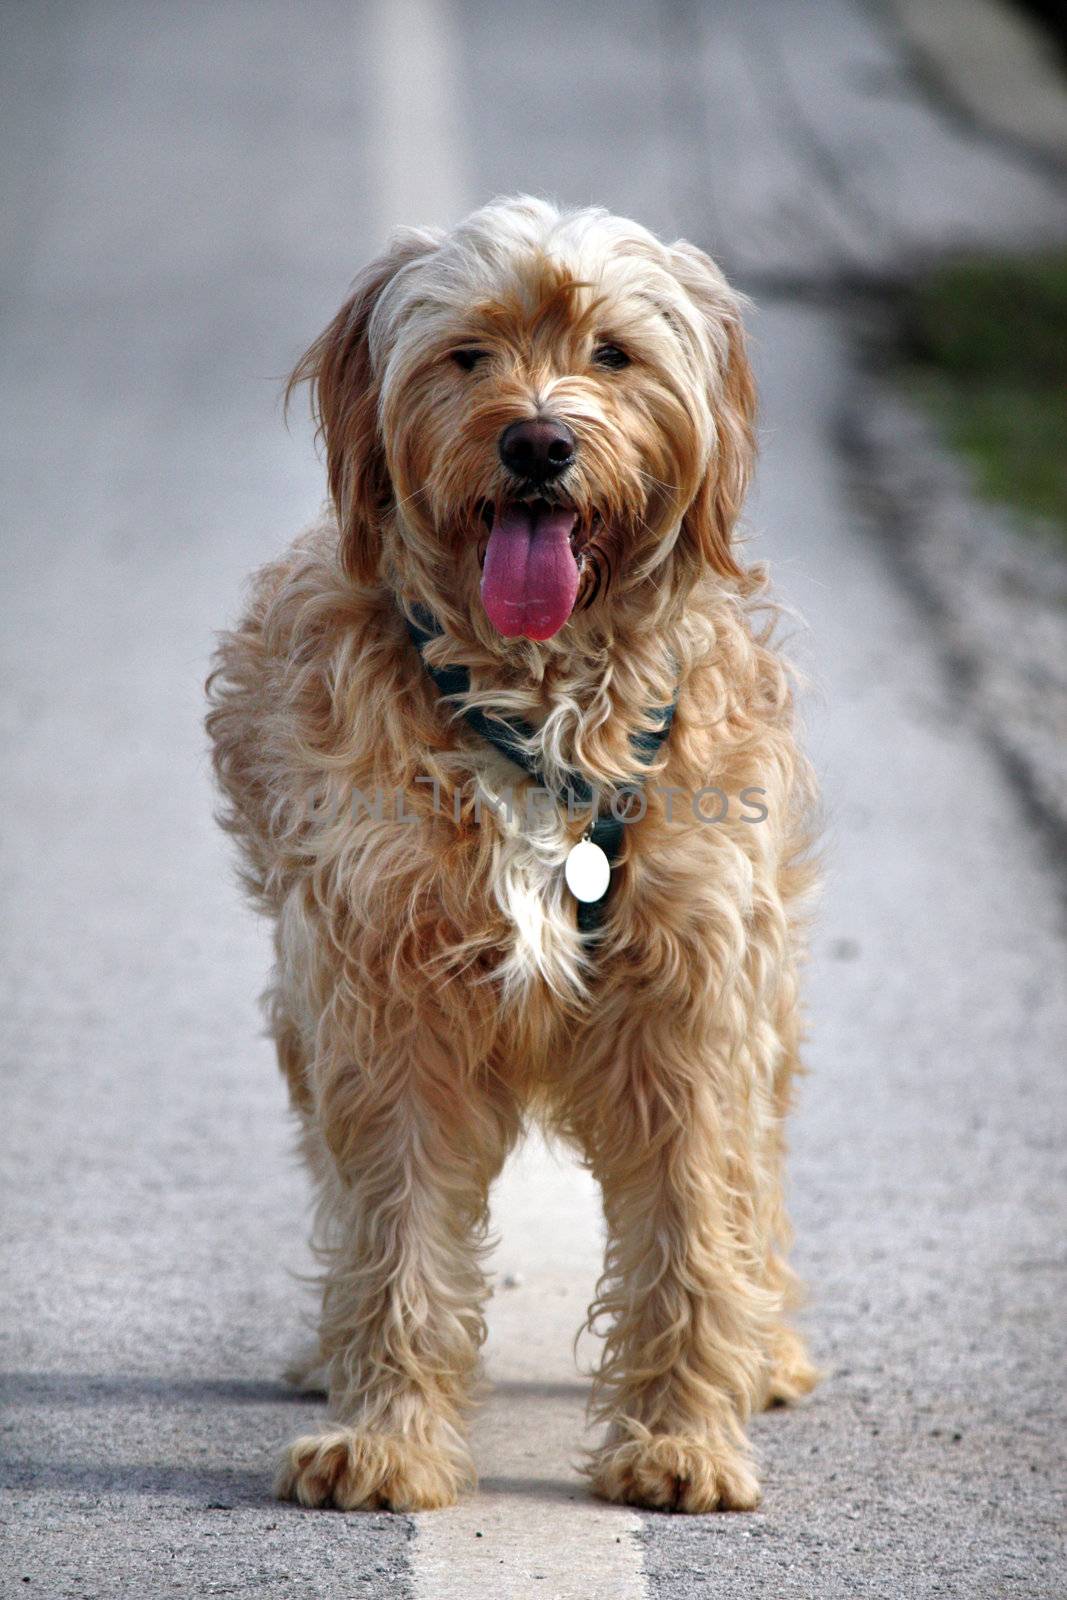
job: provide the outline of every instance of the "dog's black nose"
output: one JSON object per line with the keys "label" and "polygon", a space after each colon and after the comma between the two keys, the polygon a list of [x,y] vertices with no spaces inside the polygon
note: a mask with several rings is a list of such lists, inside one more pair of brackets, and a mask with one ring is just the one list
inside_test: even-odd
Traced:
{"label": "dog's black nose", "polygon": [[550,419],[533,419],[515,423],[504,430],[499,441],[499,454],[504,465],[516,476],[537,483],[546,483],[561,475],[574,460],[577,444],[574,434],[564,423]]}

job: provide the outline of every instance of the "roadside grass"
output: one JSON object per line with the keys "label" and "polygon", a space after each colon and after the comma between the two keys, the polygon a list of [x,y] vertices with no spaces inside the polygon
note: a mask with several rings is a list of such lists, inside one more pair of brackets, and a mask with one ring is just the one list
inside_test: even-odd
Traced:
{"label": "roadside grass", "polygon": [[949,443],[970,460],[979,490],[989,499],[1015,506],[1029,522],[1037,521],[1067,544],[1067,251],[1030,258],[961,260],[937,268],[918,281],[904,298],[902,329],[907,383]]}

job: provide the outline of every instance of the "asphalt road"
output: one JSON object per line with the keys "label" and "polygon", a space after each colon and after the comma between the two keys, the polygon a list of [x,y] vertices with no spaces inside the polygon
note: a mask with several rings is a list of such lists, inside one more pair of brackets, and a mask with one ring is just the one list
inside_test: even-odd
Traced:
{"label": "asphalt road", "polygon": [[[942,664],[939,638],[847,492],[834,440],[851,393],[849,327],[839,294],[948,244],[1063,236],[1067,207],[1051,176],[933,102],[878,9],[861,2],[496,7],[481,3],[133,5],[5,5],[0,85],[11,220],[0,444],[5,474],[2,797],[4,1142],[0,1594],[97,1597],[195,1594],[657,1600],[662,1596],[1062,1595],[1064,964],[1063,880]],[[603,203],[713,248],[758,296],[753,320],[764,399],[763,468],[749,519],[783,596],[807,618],[794,646],[813,677],[806,715],[826,794],[829,878],[809,979],[814,1040],[791,1145],[799,1263],[813,1290],[807,1327],[829,1379],[806,1408],[757,1421],[767,1499],[754,1516],[680,1519],[594,1506],[573,1474],[584,1392],[568,1346],[596,1271],[597,1201],[582,1175],[534,1147],[505,1175],[489,1368],[498,1388],[475,1427],[483,1491],[456,1512],[416,1519],[307,1513],[268,1498],[276,1449],[321,1409],[278,1381],[305,1312],[305,1190],[254,1000],[267,964],[266,934],[238,904],[227,849],[211,824],[200,692],[213,629],[236,615],[242,580],[313,513],[322,485],[306,427],[282,428],[277,381],[393,222],[447,220],[496,189],[520,187]]]}

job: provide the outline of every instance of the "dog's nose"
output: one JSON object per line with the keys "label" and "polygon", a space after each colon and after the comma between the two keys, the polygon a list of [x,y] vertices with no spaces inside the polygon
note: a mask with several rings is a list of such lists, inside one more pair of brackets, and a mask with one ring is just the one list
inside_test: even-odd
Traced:
{"label": "dog's nose", "polygon": [[565,424],[553,419],[531,419],[512,424],[500,435],[499,452],[503,464],[516,476],[538,483],[547,483],[562,474],[573,461],[577,450],[577,442],[573,433]]}

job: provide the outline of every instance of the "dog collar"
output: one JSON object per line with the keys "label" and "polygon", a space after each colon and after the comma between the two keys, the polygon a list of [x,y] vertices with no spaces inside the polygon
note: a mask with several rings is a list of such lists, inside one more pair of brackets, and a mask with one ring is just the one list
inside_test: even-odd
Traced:
{"label": "dog collar", "polygon": [[[611,872],[620,857],[625,821],[610,811],[599,813],[569,853],[565,866],[566,881],[577,902],[577,926],[582,933],[598,928],[611,886]],[[542,764],[531,754],[525,742],[536,738],[537,728],[522,719],[491,716],[479,707],[462,707],[467,726],[546,789]],[[445,632],[436,618],[424,608],[415,605],[406,620],[408,631],[428,673],[443,698],[465,696],[470,690],[470,671],[463,665],[436,667],[425,661],[424,646]],[[669,735],[677,704],[677,693],[669,705],[652,709],[649,714],[657,726],[631,734],[630,748],[641,765],[650,765]],[[560,805],[591,805],[595,790],[582,773],[571,769],[556,794]]]}

